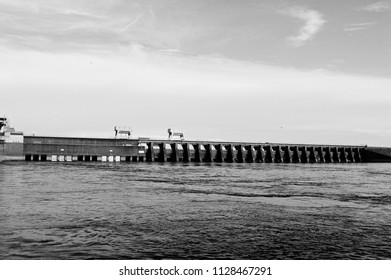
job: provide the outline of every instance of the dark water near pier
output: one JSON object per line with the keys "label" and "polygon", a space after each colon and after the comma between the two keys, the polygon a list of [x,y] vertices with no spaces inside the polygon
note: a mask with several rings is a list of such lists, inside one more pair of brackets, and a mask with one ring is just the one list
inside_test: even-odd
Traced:
{"label": "dark water near pier", "polygon": [[7,162],[0,164],[0,259],[391,259],[391,164],[201,164],[95,163],[81,163]]}

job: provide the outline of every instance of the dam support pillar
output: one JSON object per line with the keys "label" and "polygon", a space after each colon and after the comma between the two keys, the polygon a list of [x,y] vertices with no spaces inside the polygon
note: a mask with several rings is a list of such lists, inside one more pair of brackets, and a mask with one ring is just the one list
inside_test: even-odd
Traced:
{"label": "dam support pillar", "polygon": [[241,163],[245,162],[244,161],[243,146],[241,145],[236,145],[238,146],[235,146],[236,151],[237,149],[237,156],[236,158],[237,162]]}
{"label": "dam support pillar", "polygon": [[315,148],[315,152],[316,162],[319,163],[323,163],[324,161],[324,155],[322,147],[317,147]]}
{"label": "dam support pillar", "polygon": [[281,147],[279,146],[274,146],[276,147],[272,147],[273,152],[274,150],[274,155],[273,162],[276,163],[281,163],[282,161],[282,154]]}
{"label": "dam support pillar", "polygon": [[154,149],[154,143],[152,142],[148,142],[150,143],[147,143],[148,150],[147,151],[146,158],[147,156],[147,161],[152,162],[156,161],[155,160]]}
{"label": "dam support pillar", "polygon": [[353,153],[352,148],[347,148],[346,151],[346,156],[347,162],[351,163],[354,162],[353,155]]}
{"label": "dam support pillar", "polygon": [[173,162],[178,162],[179,160],[178,147],[178,143],[175,143],[171,144],[171,151],[172,149],[171,160]]}
{"label": "dam support pillar", "polygon": [[299,163],[300,161],[299,151],[299,147],[298,146],[294,146],[290,148],[292,151],[292,157],[291,162],[294,163]]}
{"label": "dam support pillar", "polygon": [[308,147],[309,154],[308,161],[311,163],[316,163],[315,148],[313,147]]}
{"label": "dam support pillar", "polygon": [[231,162],[231,163],[235,162],[235,158],[234,149],[232,144],[228,144],[230,145],[226,146],[227,152],[227,162]]}
{"label": "dam support pillar", "polygon": [[255,150],[253,145],[250,145],[246,146],[247,153],[246,158],[246,162],[253,163],[257,160],[256,159]]}
{"label": "dam support pillar", "polygon": [[337,163],[341,162],[340,161],[338,150],[338,148],[337,147],[333,147],[331,150],[332,154],[332,162]]}
{"label": "dam support pillar", "polygon": [[344,147],[337,149],[339,150],[339,154],[340,162],[342,163],[346,163],[347,159],[346,158],[346,152]]}
{"label": "dam support pillar", "polygon": [[282,162],[286,163],[290,163],[291,161],[291,154],[290,147],[288,146],[284,146],[282,147],[281,148],[283,157],[282,158]]}
{"label": "dam support pillar", "polygon": [[189,162],[191,161],[190,154],[189,144],[187,143],[182,145],[183,149],[183,161],[185,162]]}
{"label": "dam support pillar", "polygon": [[273,154],[271,146],[266,146],[262,148],[265,150],[265,158],[264,162],[266,163],[270,163],[273,162]]}
{"label": "dam support pillar", "polygon": [[332,161],[331,151],[330,147],[325,147],[324,150],[324,159],[326,163],[331,163]]}
{"label": "dam support pillar", "polygon": [[159,161],[162,162],[166,162],[167,160],[166,147],[165,143],[160,143],[159,146]]}
{"label": "dam support pillar", "polygon": [[224,162],[223,147],[223,145],[222,144],[218,144],[217,146],[216,144],[216,151],[217,149],[216,156],[216,162]]}
{"label": "dam support pillar", "polygon": [[261,145],[257,145],[255,148],[256,155],[255,160],[257,162],[262,163],[264,162],[265,154],[262,146]]}
{"label": "dam support pillar", "polygon": [[212,144],[208,144],[204,145],[204,146],[206,150],[205,157],[205,162],[213,162],[213,155],[212,148]]}
{"label": "dam support pillar", "polygon": [[195,153],[195,162],[202,162],[201,146],[201,144],[194,144],[193,147],[194,145]]}
{"label": "dam support pillar", "polygon": [[307,150],[305,146],[301,147],[299,147],[300,155],[300,162],[303,163],[307,163],[308,161],[308,159]]}

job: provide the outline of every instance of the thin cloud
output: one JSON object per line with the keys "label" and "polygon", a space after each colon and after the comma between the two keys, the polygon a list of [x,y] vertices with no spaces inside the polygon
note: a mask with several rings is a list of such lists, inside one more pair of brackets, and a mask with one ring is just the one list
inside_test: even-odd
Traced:
{"label": "thin cloud", "polygon": [[[136,45],[129,52],[116,55],[70,54],[62,53],[54,54],[26,51],[0,52],[1,99],[5,106],[3,112],[21,117],[19,126],[23,131],[34,129],[37,134],[47,133],[72,135],[74,131],[81,134],[83,127],[89,127],[89,133],[96,133],[101,136],[114,124],[129,120],[138,120],[133,128],[138,135],[158,134],[167,125],[178,127],[187,126],[194,133],[188,137],[194,138],[205,133],[205,123],[214,118],[223,132],[211,133],[211,138],[239,140],[233,130],[240,127],[240,136],[252,142],[263,137],[267,129],[269,141],[283,142],[288,141],[308,141],[340,143],[369,143],[373,145],[389,145],[391,137],[391,124],[383,121],[389,117],[391,79],[349,75],[338,72],[318,71],[307,71],[212,57],[191,57],[168,53],[154,52]],[[23,118],[26,112],[43,105],[47,108],[41,112],[35,112],[35,118],[47,123],[37,130],[32,121]],[[283,122],[284,129],[306,126],[306,131],[291,130],[282,139],[272,127],[280,127]],[[68,123],[59,129],[54,123],[62,122],[63,116],[59,109],[59,99],[63,109],[71,108]],[[239,99],[252,100],[241,114],[231,114],[236,110]],[[160,118],[153,123],[150,118],[140,118],[147,108]],[[270,118],[270,114],[277,111],[286,112],[282,117]],[[216,119],[214,107],[224,101],[219,110],[220,118]],[[321,136],[311,133],[312,128],[327,131]],[[352,134],[358,127],[370,136]],[[93,109],[86,116],[85,111],[91,103],[94,98]],[[99,124],[90,121],[102,117],[102,112],[107,113]],[[344,131],[345,135],[335,135],[338,130]],[[189,110],[189,103],[199,110]],[[269,104],[260,111],[259,104]],[[129,103],[138,105],[129,110]],[[48,121],[48,116],[57,121]],[[187,118],[177,118],[183,114]],[[77,97],[78,103],[72,102]]]}
{"label": "thin cloud", "polygon": [[125,31],[129,28],[136,24],[144,15],[146,13],[143,13],[139,15],[133,20],[121,29],[120,32],[121,33]]}
{"label": "thin cloud", "polygon": [[391,10],[391,3],[387,1],[380,1],[366,6],[361,9],[362,10],[372,12],[379,12],[377,13],[389,11]]}
{"label": "thin cloud", "polygon": [[64,9],[66,10],[61,10],[57,13],[65,15],[74,16],[90,18],[97,18],[102,19],[103,17],[96,14],[83,11],[76,10],[70,9]]}
{"label": "thin cloud", "polygon": [[366,29],[373,25],[377,24],[377,22],[367,22],[365,23],[352,23],[343,28],[344,31],[349,32],[355,31],[362,30]]}
{"label": "thin cloud", "polygon": [[304,21],[304,25],[300,29],[298,34],[294,36],[290,36],[287,38],[292,45],[296,47],[302,46],[305,42],[313,38],[315,34],[319,32],[326,21],[323,19],[323,15],[317,11],[313,10],[303,7],[295,7],[283,13],[292,17],[297,18]]}
{"label": "thin cloud", "polygon": [[347,27],[342,29],[345,31],[348,32],[363,30],[367,28],[365,27]]}

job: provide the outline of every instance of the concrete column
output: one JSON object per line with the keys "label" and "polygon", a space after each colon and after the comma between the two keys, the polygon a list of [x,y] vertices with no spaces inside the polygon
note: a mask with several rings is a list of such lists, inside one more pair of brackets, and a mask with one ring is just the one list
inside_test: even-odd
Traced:
{"label": "concrete column", "polygon": [[339,154],[340,162],[345,163],[346,163],[347,159],[346,161],[346,155],[345,148],[343,147],[339,149]]}
{"label": "concrete column", "polygon": [[308,160],[310,163],[314,163],[316,162],[315,149],[313,146],[312,147],[308,147],[309,153]]}
{"label": "concrete column", "polygon": [[201,148],[201,144],[194,144],[193,147],[194,145],[195,153],[195,162],[202,162]]}
{"label": "concrete column", "polygon": [[332,153],[332,161],[336,163],[339,163],[340,161],[340,160],[338,152],[338,148],[336,147],[334,147],[331,149]]}
{"label": "concrete column", "polygon": [[241,163],[245,162],[244,161],[243,146],[241,145],[236,145],[235,147],[237,151],[237,157],[236,155],[237,162]]}
{"label": "concrete column", "polygon": [[219,162],[224,162],[223,149],[223,145],[221,144],[219,144],[216,146],[215,147],[217,151],[216,161]]}
{"label": "concrete column", "polygon": [[175,143],[171,144],[171,149],[172,151],[171,158],[173,162],[177,162],[179,161],[178,148],[178,143]]}
{"label": "concrete column", "polygon": [[292,152],[291,162],[294,163],[298,163],[300,162],[299,153],[298,146],[294,146],[290,147],[290,149]]}
{"label": "concrete column", "polygon": [[212,146],[211,144],[207,144],[205,145],[204,146],[206,151],[205,154],[205,161],[208,162],[213,162]]}
{"label": "concrete column", "polygon": [[324,161],[324,154],[322,148],[323,147],[316,147],[314,148],[315,152],[315,159],[317,163],[323,163]]}
{"label": "concrete column", "polygon": [[330,147],[326,147],[322,150],[324,150],[324,162],[329,163],[333,162],[332,161],[331,151]]}
{"label": "concrete column", "polygon": [[265,152],[265,158],[264,162],[266,163],[270,163],[273,162],[273,155],[271,146],[264,146],[263,148]]}
{"label": "concrete column", "polygon": [[225,147],[227,151],[226,160],[227,162],[231,162],[231,163],[235,162],[234,152],[233,150],[233,146],[234,145],[230,144],[226,146]]}
{"label": "concrete column", "polygon": [[270,152],[272,159],[271,163],[272,162],[274,162],[274,160],[276,157],[276,151],[272,148],[274,147],[270,146]]}
{"label": "concrete column", "polygon": [[254,163],[256,160],[255,150],[253,145],[249,145],[246,147],[247,151],[246,161],[252,163]]}
{"label": "concrete column", "polygon": [[285,147],[281,147],[282,153],[282,162],[286,163],[290,163],[291,161],[291,154],[290,147],[288,146],[283,146]]}
{"label": "concrete column", "polygon": [[147,160],[147,161],[154,162],[155,160],[154,148],[154,144],[153,142],[149,142],[148,144],[147,142],[148,149],[146,154]]}
{"label": "concrete column", "polygon": [[164,142],[159,144],[159,161],[164,162],[166,162],[167,161],[167,157],[165,144]]}
{"label": "concrete column", "polygon": [[352,163],[354,162],[354,156],[353,149],[350,147],[346,149],[347,162]]}
{"label": "concrete column", "polygon": [[189,162],[191,161],[190,154],[189,144],[187,143],[182,145],[183,149],[183,161],[185,162]]}
{"label": "concrete column", "polygon": [[258,145],[256,148],[256,162],[264,162],[265,156],[265,154],[261,145]]}
{"label": "concrete column", "polygon": [[271,148],[274,150],[274,157],[273,161],[276,163],[280,163],[284,160],[283,159],[281,148],[280,146],[276,146]]}
{"label": "concrete column", "polygon": [[301,163],[307,163],[308,161],[308,157],[307,153],[306,148],[307,147],[303,146],[298,148],[299,150],[299,158]]}

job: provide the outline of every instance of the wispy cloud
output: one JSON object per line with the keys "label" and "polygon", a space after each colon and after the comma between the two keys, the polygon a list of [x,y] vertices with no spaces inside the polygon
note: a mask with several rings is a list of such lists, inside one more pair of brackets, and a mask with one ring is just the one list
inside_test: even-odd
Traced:
{"label": "wispy cloud", "polygon": [[139,15],[129,23],[120,30],[120,34],[121,33],[125,31],[129,28],[135,24],[143,17],[145,13],[143,13]]}
{"label": "wispy cloud", "polygon": [[366,29],[371,26],[377,24],[377,22],[367,22],[363,23],[353,23],[346,25],[343,29],[344,31],[349,32],[355,31],[362,30]]}
{"label": "wispy cloud", "polygon": [[[190,133],[185,132],[188,137],[198,139],[208,129],[212,130],[208,137],[232,140],[258,141],[268,135],[267,141],[277,141],[345,143],[369,143],[373,145],[389,145],[391,137],[391,124],[383,120],[389,118],[391,80],[324,71],[301,71],[296,69],[204,56],[191,57],[179,54],[156,52],[135,45],[128,53],[98,56],[87,54],[48,53],[25,51],[0,52],[0,87],[3,113],[14,116],[21,129],[42,134],[72,135],[83,132],[85,127],[101,136],[115,124],[132,125],[137,136],[164,133],[166,127],[186,127]],[[351,135],[358,128],[371,133],[373,141],[363,136]],[[31,119],[25,118],[26,113],[34,113],[35,120],[40,120],[40,128],[35,127]],[[278,134],[281,126],[294,128],[285,135]],[[247,100],[245,109],[238,112],[238,100]],[[67,115],[67,122],[63,121],[64,110],[71,110],[72,114]],[[206,125],[212,119],[220,131]],[[319,135],[311,129],[320,129],[328,132]],[[149,110],[151,117],[139,118],[145,115],[145,107]],[[342,130],[346,135],[337,135],[332,131]],[[298,131],[294,127],[306,127],[306,131]],[[286,112],[271,117],[272,112]],[[218,111],[216,119],[216,104],[221,104]],[[261,111],[258,104],[267,104]],[[129,104],[137,104],[130,111]],[[46,110],[35,110],[43,105]],[[189,111],[189,106],[198,109]]]}
{"label": "wispy cloud", "polygon": [[362,7],[361,10],[372,12],[382,12],[391,11],[391,2],[387,1],[381,1]]}
{"label": "wispy cloud", "polygon": [[298,34],[294,36],[289,36],[288,39],[291,44],[296,47],[302,46],[305,42],[313,38],[314,35],[319,32],[322,27],[326,22],[323,18],[323,15],[317,11],[313,10],[303,7],[294,7],[287,11],[284,11],[283,13],[293,17],[304,21],[304,25],[300,29]]}

